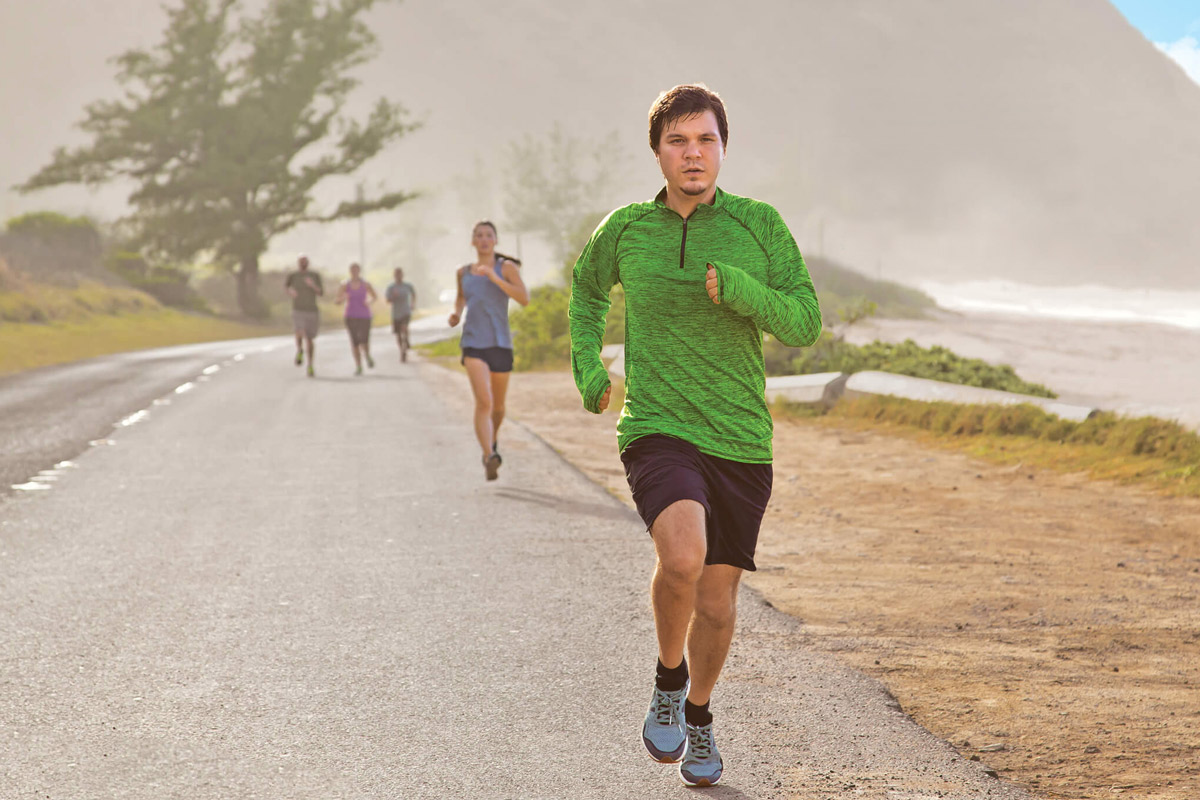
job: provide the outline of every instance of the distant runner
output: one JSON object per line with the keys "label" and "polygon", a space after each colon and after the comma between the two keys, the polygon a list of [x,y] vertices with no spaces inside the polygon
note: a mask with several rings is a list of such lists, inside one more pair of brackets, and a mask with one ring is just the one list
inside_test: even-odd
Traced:
{"label": "distant runner", "polygon": [[489,221],[482,221],[474,225],[472,243],[477,252],[476,261],[457,270],[458,292],[454,309],[448,320],[450,327],[457,326],[465,306],[467,312],[461,339],[462,363],[466,368],[475,400],[474,424],[487,480],[496,480],[502,460],[498,450],[498,432],[505,415],[505,401],[513,359],[512,339],[508,319],[509,298],[523,306],[529,303],[529,295],[520,274],[520,261],[496,252],[497,233],[495,225]]}
{"label": "distant runner", "polygon": [[649,142],[667,184],[654,200],[620,207],[601,223],[574,266],[569,312],[574,376],[586,410],[598,414],[608,407],[612,385],[600,354],[611,288],[619,281],[624,289],[626,311],[625,402],[617,427],[619,449],[636,506],[652,537],[657,559],[651,590],[659,654],[650,709],[643,723],[642,740],[652,759],[679,764],[680,777],[688,786],[710,786],[720,781],[724,766],[715,741],[709,702],[734,634],[738,585],[743,571],[752,569],[758,533],[772,488],[772,421],[764,396],[763,332],[769,332],[787,346],[808,346],[818,338],[822,324],[818,304],[804,261],[784,221],[771,205],[723,192],[715,185],[728,143],[727,116],[721,99],[702,85],[682,85],[661,94],[650,109]]}
{"label": "distant runner", "polygon": [[407,352],[410,346],[408,331],[409,324],[416,305],[416,291],[413,285],[403,280],[404,274],[403,269],[397,267],[394,271],[394,282],[387,287],[385,297],[392,307],[393,330],[396,336],[402,362],[407,361]]}
{"label": "distant runner", "polygon": [[361,375],[363,371],[362,362],[364,358],[371,369],[375,365],[369,351],[369,338],[372,321],[372,313],[369,305],[377,299],[377,294],[371,285],[361,278],[361,266],[354,262],[350,267],[350,279],[340,284],[336,299],[337,304],[346,304],[344,319],[350,338],[352,352],[356,366],[355,375]]}
{"label": "distant runner", "polygon": [[295,365],[304,365],[305,351],[307,352],[307,376],[314,377],[314,341],[319,331],[319,313],[316,298],[325,294],[320,274],[309,269],[309,258],[305,255],[300,255],[297,264],[297,270],[288,274],[285,280],[285,290],[292,299],[296,346]]}

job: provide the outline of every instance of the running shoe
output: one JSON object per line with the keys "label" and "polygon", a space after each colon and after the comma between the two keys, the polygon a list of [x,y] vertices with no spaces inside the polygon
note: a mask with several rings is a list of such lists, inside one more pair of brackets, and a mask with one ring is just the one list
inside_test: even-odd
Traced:
{"label": "running shoe", "polygon": [[686,725],[687,731],[686,753],[680,765],[680,777],[688,787],[715,786],[722,776],[723,763],[715,742],[711,723],[703,726]]}
{"label": "running shoe", "polygon": [[372,357],[368,354],[366,357],[367,364],[369,368],[373,369],[375,367],[375,363]]}
{"label": "running shoe", "polygon": [[363,369],[361,365],[358,365],[354,374],[357,376],[363,374]]}
{"label": "running shoe", "polygon": [[314,369],[310,364],[307,369],[307,376],[310,377],[314,377],[315,374]]}
{"label": "running shoe", "polygon": [[651,758],[661,763],[677,763],[683,755],[687,744],[687,738],[684,714],[684,703],[689,688],[686,684],[682,689],[675,691],[665,691],[655,686],[650,707],[645,719],[642,732],[642,740]]}
{"label": "running shoe", "polygon": [[493,443],[492,453],[499,461],[497,462],[497,466],[502,466],[503,460],[501,456],[498,451],[498,446],[496,442]]}
{"label": "running shoe", "polygon": [[486,479],[492,481],[498,479],[498,471],[501,461],[499,454],[493,453],[483,458],[483,463],[485,467]]}
{"label": "running shoe", "polygon": [[295,362],[294,360],[295,365],[299,366],[303,364],[303,350],[298,350],[295,357]]}

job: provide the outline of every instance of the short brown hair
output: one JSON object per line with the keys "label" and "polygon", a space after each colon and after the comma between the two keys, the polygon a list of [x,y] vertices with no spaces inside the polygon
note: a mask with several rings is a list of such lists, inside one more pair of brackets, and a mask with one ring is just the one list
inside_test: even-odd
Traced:
{"label": "short brown hair", "polygon": [[649,139],[651,148],[657,153],[663,129],[676,120],[702,114],[710,109],[715,115],[723,147],[728,145],[728,124],[725,108],[721,97],[703,84],[699,83],[678,85],[661,93],[651,107],[649,114]]}

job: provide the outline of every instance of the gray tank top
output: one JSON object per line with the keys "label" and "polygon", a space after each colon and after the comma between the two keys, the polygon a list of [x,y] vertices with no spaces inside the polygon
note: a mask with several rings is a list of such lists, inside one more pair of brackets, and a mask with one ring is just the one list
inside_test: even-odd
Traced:
{"label": "gray tank top", "polygon": [[[460,347],[482,348],[497,347],[512,349],[512,340],[508,320],[509,297],[486,276],[472,274],[469,266],[462,275],[462,288],[466,303],[466,313]],[[502,259],[497,256],[493,268],[498,277],[502,277]]]}

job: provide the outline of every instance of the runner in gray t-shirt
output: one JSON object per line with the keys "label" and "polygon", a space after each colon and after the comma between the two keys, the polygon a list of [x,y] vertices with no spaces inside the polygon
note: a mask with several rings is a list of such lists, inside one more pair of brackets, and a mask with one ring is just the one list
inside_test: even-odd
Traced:
{"label": "runner in gray t-shirt", "polygon": [[298,257],[297,270],[288,274],[285,280],[285,290],[292,300],[293,308],[293,318],[297,351],[295,357],[296,366],[303,365],[306,350],[308,363],[307,372],[309,377],[314,377],[314,340],[317,336],[319,325],[319,312],[316,298],[325,294],[320,275],[309,268],[309,259],[304,254]]}
{"label": "runner in gray t-shirt", "polygon": [[402,268],[395,268],[394,273],[394,282],[388,286],[385,295],[387,300],[392,306],[393,329],[396,336],[400,352],[401,362],[407,361],[407,352],[409,348],[409,336],[408,327],[416,302],[416,292],[413,285],[403,280],[404,274]]}

